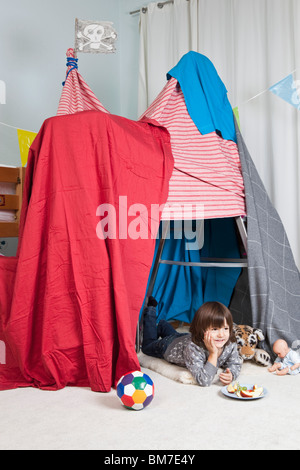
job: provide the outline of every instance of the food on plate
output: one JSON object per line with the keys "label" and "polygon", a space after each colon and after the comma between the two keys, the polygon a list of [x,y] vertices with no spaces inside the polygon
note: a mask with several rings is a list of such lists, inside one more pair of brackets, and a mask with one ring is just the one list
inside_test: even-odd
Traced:
{"label": "food on plate", "polygon": [[240,392],[240,396],[244,398],[252,398],[253,396],[253,392],[254,394],[253,390],[241,390]]}
{"label": "food on plate", "polygon": [[262,395],[264,391],[263,387],[257,387],[253,392],[252,397],[254,398],[258,397]]}
{"label": "food on plate", "polygon": [[233,385],[231,382],[227,388],[228,393],[235,393],[238,397],[243,398],[256,398],[262,395],[264,390],[263,387],[261,387],[256,384],[250,389],[249,390],[246,386],[242,386],[237,382],[236,381]]}
{"label": "food on plate", "polygon": [[227,389],[228,392],[231,393],[235,393],[237,390],[237,384],[236,382],[233,386],[233,384],[229,384],[229,385]]}

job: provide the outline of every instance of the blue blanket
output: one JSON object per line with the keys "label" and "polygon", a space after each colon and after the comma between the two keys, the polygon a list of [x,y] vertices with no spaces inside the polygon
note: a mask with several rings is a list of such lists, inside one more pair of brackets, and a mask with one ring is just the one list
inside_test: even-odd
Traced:
{"label": "blue blanket", "polygon": [[[158,319],[177,320],[190,323],[199,307],[206,301],[218,301],[228,306],[235,286],[241,272],[240,268],[188,267],[160,264],[152,295],[158,302],[157,312]],[[240,258],[239,250],[236,236],[234,219],[230,218],[205,220],[204,237],[204,245],[202,249],[195,251],[186,249],[186,239],[178,240],[171,238],[166,240],[163,252],[162,259],[178,261],[200,262],[203,257],[218,258]],[[159,240],[158,239],[154,259],[158,250]],[[149,278],[151,278],[153,265]]]}
{"label": "blue blanket", "polygon": [[201,134],[207,134],[216,131],[226,140],[231,140],[236,142],[236,135],[232,108],[228,99],[226,87],[219,76],[212,62],[206,56],[193,51],[191,51],[184,55],[175,67],[168,72],[167,79],[172,77],[176,78],[181,87],[189,114],[197,127]]}

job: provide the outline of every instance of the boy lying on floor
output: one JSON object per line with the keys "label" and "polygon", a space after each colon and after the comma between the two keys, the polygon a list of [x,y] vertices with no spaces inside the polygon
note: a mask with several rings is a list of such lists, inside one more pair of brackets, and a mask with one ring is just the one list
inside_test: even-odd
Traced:
{"label": "boy lying on floor", "polygon": [[219,374],[220,383],[227,385],[236,380],[240,373],[242,364],[237,348],[236,340],[233,330],[233,318],[227,307],[218,302],[206,302],[197,311],[191,324],[189,333],[178,333],[168,321],[162,320],[156,326],[156,307],[158,302],[151,296],[144,311],[142,352],[147,355],[164,359],[169,362],[187,368],[200,386],[210,386],[220,367],[225,371]]}

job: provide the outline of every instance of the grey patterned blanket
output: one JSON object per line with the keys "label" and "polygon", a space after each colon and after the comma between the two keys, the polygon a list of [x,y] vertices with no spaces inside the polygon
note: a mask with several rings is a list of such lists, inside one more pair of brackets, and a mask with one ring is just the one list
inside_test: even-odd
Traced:
{"label": "grey patterned blanket", "polygon": [[266,340],[262,346],[273,356],[272,345],[279,338],[285,339],[292,348],[297,349],[300,344],[300,277],[283,224],[267,193],[263,183],[257,171],[237,125],[236,124],[237,140],[243,173],[245,190],[247,213],[248,253],[248,268],[244,270],[237,284],[230,307],[236,323],[243,324],[249,324],[256,328],[261,328],[266,336]]}

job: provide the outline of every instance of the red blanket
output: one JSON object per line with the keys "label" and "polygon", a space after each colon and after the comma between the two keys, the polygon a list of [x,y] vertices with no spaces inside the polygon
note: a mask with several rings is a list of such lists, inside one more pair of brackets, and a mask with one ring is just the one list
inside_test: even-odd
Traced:
{"label": "red blanket", "polygon": [[135,349],[136,330],[140,309],[143,302],[155,246],[155,234],[161,217],[152,208],[167,202],[168,184],[173,168],[169,134],[165,129],[148,120],[137,122],[98,111],[88,111],[71,115],[56,117],[46,120],[31,148],[28,161],[17,258],[0,260],[0,285],[2,292],[0,330],[0,346],[5,344],[6,357],[0,357],[0,388],[4,389],[25,386],[54,390],[69,386],[89,386],[93,391],[108,392],[125,372],[140,368]]}

